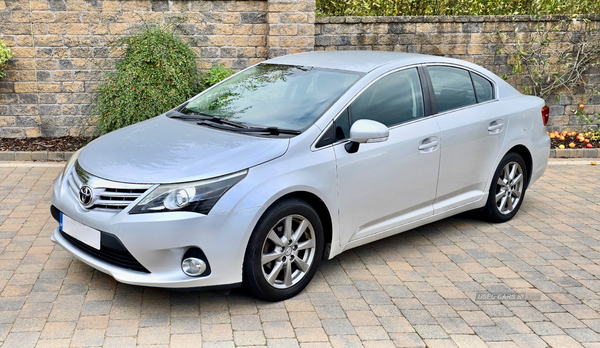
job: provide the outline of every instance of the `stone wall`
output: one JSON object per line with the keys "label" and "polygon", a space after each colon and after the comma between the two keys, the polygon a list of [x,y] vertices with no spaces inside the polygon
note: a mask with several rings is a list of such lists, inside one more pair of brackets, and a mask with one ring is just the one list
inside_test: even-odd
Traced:
{"label": "stone wall", "polygon": [[15,53],[7,68],[7,76],[0,81],[0,137],[27,137],[68,135],[77,131],[76,126],[85,114],[90,92],[101,76],[102,69],[110,68],[116,59],[107,48],[106,44],[113,37],[131,33],[146,23],[178,22],[182,37],[189,43],[199,56],[199,65],[203,70],[219,64],[239,70],[273,56],[311,50],[314,46],[314,0],[253,0],[219,1],[191,0],[179,1],[129,0],[0,0],[0,39]]}
{"label": "stone wall", "polygon": [[[83,119],[89,100],[89,93],[101,78],[103,69],[110,68],[117,58],[106,47],[112,37],[133,33],[146,23],[178,22],[182,36],[198,54],[200,68],[205,69],[220,64],[239,70],[265,59],[286,54],[315,50],[340,50],[355,49],[390,50],[452,56],[482,65],[500,75],[512,75],[506,53],[499,54],[498,34],[503,33],[508,46],[531,34],[538,24],[553,26],[569,17],[546,17],[535,23],[530,16],[508,17],[501,16],[441,17],[335,17],[315,18],[315,0],[239,0],[231,1],[185,0],[0,0],[0,39],[13,50],[14,56],[9,62],[6,77],[0,81],[0,137],[28,137],[69,135],[77,131],[76,125]],[[599,69],[591,69],[586,76],[588,82],[572,97],[546,100],[551,107],[551,129],[582,126],[573,112],[579,104],[586,104],[585,113],[600,113],[600,95],[593,92],[600,88]],[[564,44],[564,32],[557,32],[553,39],[556,45]],[[596,28],[600,30],[600,16],[587,17]],[[520,84],[519,77],[509,76],[509,82],[515,86]]]}
{"label": "stone wall", "polygon": [[[315,50],[376,50],[410,52],[446,56],[466,60],[483,66],[500,76],[506,74],[508,83],[520,89],[525,80],[522,76],[514,75],[508,59],[518,40],[526,42],[536,32],[539,25],[545,28],[560,28],[551,35],[552,45],[566,45],[569,37],[564,30],[566,21],[570,22],[571,18],[567,16],[553,16],[539,17],[535,22],[531,16],[434,16],[430,17],[317,17],[315,29]],[[554,130],[587,128],[587,124],[581,121],[579,116],[574,114],[581,103],[585,105],[584,114],[600,113],[600,69],[591,67],[586,74],[586,84],[575,90],[573,96],[568,95],[560,98],[552,97],[545,100],[552,110],[548,129]],[[600,15],[585,17],[589,29],[600,30]],[[570,25],[569,30],[580,31],[583,27],[581,20]],[[597,129],[598,123],[593,126]]]}

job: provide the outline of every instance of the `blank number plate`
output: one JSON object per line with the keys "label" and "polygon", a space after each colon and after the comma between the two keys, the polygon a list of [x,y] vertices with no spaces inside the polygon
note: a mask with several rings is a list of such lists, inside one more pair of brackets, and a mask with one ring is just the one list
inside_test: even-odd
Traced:
{"label": "blank number plate", "polygon": [[101,241],[101,235],[99,231],[82,224],[76,221],[61,213],[60,216],[60,229],[65,233],[90,246],[100,251]]}

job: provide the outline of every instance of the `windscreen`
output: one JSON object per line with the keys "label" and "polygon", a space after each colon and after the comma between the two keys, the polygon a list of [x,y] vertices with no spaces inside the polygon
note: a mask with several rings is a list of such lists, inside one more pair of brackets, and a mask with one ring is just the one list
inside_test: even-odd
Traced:
{"label": "windscreen", "polygon": [[363,74],[348,71],[285,65],[262,64],[237,74],[193,99],[181,112],[187,114],[200,114],[228,119],[257,126],[274,127],[296,130],[305,129],[326,111],[350,86],[360,78]]}

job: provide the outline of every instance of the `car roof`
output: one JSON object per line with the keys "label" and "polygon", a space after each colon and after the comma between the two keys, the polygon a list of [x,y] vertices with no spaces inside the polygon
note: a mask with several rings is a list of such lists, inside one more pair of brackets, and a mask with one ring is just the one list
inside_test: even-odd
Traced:
{"label": "car roof", "polygon": [[439,62],[458,63],[468,63],[466,62],[444,57],[412,53],[381,51],[314,51],[283,56],[271,59],[263,63],[305,66],[362,72],[366,73],[386,64],[395,63],[402,65]]}

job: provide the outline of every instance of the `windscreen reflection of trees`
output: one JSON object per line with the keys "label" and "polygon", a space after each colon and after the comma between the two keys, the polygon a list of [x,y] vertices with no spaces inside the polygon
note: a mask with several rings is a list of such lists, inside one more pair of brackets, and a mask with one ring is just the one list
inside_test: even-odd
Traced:
{"label": "windscreen reflection of trees", "polygon": [[273,84],[279,81],[283,82],[287,82],[287,77],[297,72],[297,70],[308,72],[309,68],[290,66],[268,65],[261,65],[235,76],[225,83],[214,88],[206,94],[191,102],[186,108],[191,112],[200,113],[211,116],[217,116],[230,119],[238,119],[255,105],[249,104],[244,106],[233,103],[245,97],[251,96],[253,98],[258,97],[247,92],[256,92],[260,88],[269,84]]}
{"label": "windscreen reflection of trees", "polygon": [[[344,72],[324,70],[308,67],[277,65],[270,65],[264,64],[248,70],[215,87],[191,102],[183,113],[197,113],[231,119],[252,124],[267,126],[275,126],[283,128],[301,129],[307,126],[327,108],[358,76]],[[335,85],[335,88],[320,89],[317,85]],[[328,80],[324,84],[321,80]]]}

